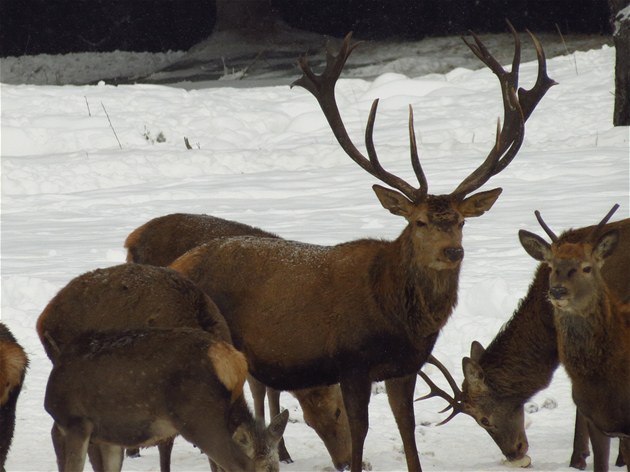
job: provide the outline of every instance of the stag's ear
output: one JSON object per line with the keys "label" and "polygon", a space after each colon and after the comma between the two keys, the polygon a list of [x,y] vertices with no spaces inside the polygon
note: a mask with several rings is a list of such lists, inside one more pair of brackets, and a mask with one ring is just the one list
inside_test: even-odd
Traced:
{"label": "stag's ear", "polygon": [[502,191],[501,187],[491,190],[477,193],[468,197],[459,203],[458,209],[465,218],[470,217],[475,217],[480,216],[491,208],[498,198]]}
{"label": "stag's ear", "polygon": [[398,216],[402,216],[406,218],[410,217],[414,208],[413,204],[407,197],[396,191],[378,185],[374,185],[372,187],[383,207],[392,213]]}
{"label": "stag's ear", "polygon": [[477,341],[473,341],[471,344],[471,353],[470,355],[471,359],[478,363],[485,352],[485,348]]}
{"label": "stag's ear", "polygon": [[474,392],[479,393],[487,391],[487,387],[485,383],[485,376],[482,367],[475,361],[465,356],[462,361],[462,365],[465,381],[467,381],[469,388]]}
{"label": "stag's ear", "polygon": [[600,237],[595,245],[593,250],[593,254],[600,264],[603,264],[604,260],[612,254],[617,246],[619,239],[619,230],[611,230]]}
{"label": "stag's ear", "polygon": [[284,410],[279,414],[274,417],[271,421],[267,429],[267,432],[271,438],[274,443],[278,443],[281,439],[285,430],[289,418],[289,414],[288,410]]}
{"label": "stag's ear", "polygon": [[520,242],[527,253],[536,260],[541,261],[547,261],[551,259],[551,246],[541,237],[533,233],[521,229],[518,234]]}

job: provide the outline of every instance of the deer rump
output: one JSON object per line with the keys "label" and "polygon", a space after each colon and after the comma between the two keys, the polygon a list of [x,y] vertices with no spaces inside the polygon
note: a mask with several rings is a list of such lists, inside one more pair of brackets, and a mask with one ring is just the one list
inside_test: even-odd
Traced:
{"label": "deer rump", "polygon": [[[344,372],[357,371],[375,381],[415,374],[430,352],[441,326],[435,326],[431,335],[424,337],[412,327],[424,325],[413,300],[398,300],[397,305],[408,305],[409,311],[401,316],[384,305],[392,300],[379,300],[377,289],[379,273],[378,259],[387,255],[379,252],[381,242],[364,240],[333,247],[316,246],[278,239],[235,237],[208,242],[176,260],[171,267],[189,277],[209,295],[219,307],[231,329],[235,346],[244,352],[250,365],[250,372],[263,383],[277,389],[292,390],[339,382]],[[410,327],[409,318],[418,319]]]}

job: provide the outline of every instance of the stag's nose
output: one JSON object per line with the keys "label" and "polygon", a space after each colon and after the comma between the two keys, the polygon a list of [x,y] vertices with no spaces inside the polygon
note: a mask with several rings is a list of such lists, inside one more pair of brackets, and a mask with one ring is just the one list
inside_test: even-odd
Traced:
{"label": "stag's nose", "polygon": [[567,296],[568,292],[567,288],[562,286],[554,286],[549,289],[549,293],[552,299],[559,300],[564,298]]}
{"label": "stag's nose", "polygon": [[448,260],[452,262],[457,262],[462,260],[464,255],[464,249],[461,247],[449,247],[445,249],[444,248],[444,253]]}

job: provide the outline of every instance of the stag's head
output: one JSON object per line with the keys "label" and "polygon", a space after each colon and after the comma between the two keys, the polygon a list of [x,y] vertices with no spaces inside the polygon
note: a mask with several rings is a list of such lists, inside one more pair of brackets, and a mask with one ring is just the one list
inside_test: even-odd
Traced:
{"label": "stag's head", "polygon": [[619,230],[612,230],[602,233],[602,229],[620,205],[615,205],[605,217],[583,241],[573,243],[560,240],[546,224],[542,219],[539,212],[534,212],[541,226],[552,240],[551,244],[547,243],[544,239],[537,235],[524,230],[519,231],[519,238],[524,248],[530,256],[539,261],[546,263],[550,268],[549,288],[548,297],[553,306],[557,309],[579,315],[587,315],[592,313],[587,309],[597,303],[602,292],[601,287],[605,286],[601,273],[601,269],[605,261],[614,251],[619,240]]}
{"label": "stag's head", "polygon": [[465,42],[481,61],[489,67],[500,81],[503,100],[504,114],[503,127],[498,124],[495,144],[483,163],[457,186],[452,193],[444,195],[433,195],[428,193],[428,183],[419,159],[413,123],[413,111],[410,106],[408,123],[412,166],[418,182],[416,186],[385,170],[379,162],[373,140],[373,130],[379,99],[373,102],[369,115],[365,135],[366,156],[354,145],[345,128],[335,98],[335,85],[349,56],[358,43],[351,45],[351,34],[347,35],[337,56],[329,52],[325,69],[321,75],[314,74],[304,57],[298,62],[304,75],[292,84],[303,87],[315,96],[338,142],[349,157],[371,174],[391,188],[375,185],[373,189],[384,208],[396,215],[404,217],[408,224],[406,232],[412,242],[417,264],[437,270],[458,268],[464,255],[462,244],[462,229],[466,218],[480,216],[491,208],[501,192],[501,188],[475,193],[492,176],[502,171],[512,160],[519,150],[524,138],[524,123],[544,94],[555,82],[547,76],[544,53],[537,39],[530,34],[537,52],[539,65],[538,77],[535,86],[530,90],[518,89],[518,71],[520,63],[520,41],[515,29],[510,25],[515,41],[515,52],[511,72],[506,72],[477,37],[473,35],[475,43]]}
{"label": "stag's head", "polygon": [[464,381],[461,391],[450,373],[438,360],[431,356],[428,361],[439,369],[445,377],[453,391],[452,395],[439,387],[421,370],[418,375],[429,385],[431,392],[416,400],[422,400],[434,397],[444,398],[449,404],[445,410],[452,409],[451,415],[437,425],[444,425],[461,412],[472,417],[491,437],[510,463],[526,466],[531,462],[526,454],[528,450],[528,443],[524,427],[524,410],[522,400],[499,395],[492,385],[487,382],[484,371],[479,362],[484,352],[484,348],[476,340],[471,347],[471,356],[463,358],[462,365],[464,373]]}

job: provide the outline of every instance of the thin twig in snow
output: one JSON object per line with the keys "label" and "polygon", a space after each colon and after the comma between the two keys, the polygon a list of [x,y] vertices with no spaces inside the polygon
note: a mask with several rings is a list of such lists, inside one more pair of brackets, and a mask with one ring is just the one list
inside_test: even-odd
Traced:
{"label": "thin twig in snow", "polygon": [[88,111],[89,118],[90,116],[91,118],[91,112],[89,104],[87,97],[88,96],[84,96],[84,97]]}
{"label": "thin twig in snow", "polygon": [[[571,55],[568,49],[567,45],[559,27],[557,23],[555,25],[565,49],[567,56]],[[576,54],[572,54],[575,70],[576,72],[576,76],[580,74],[578,72],[577,61],[575,55]]]}
{"label": "thin twig in snow", "polygon": [[112,124],[111,120],[105,107],[102,101],[101,103],[102,107],[106,115],[109,122],[109,124],[118,143],[121,150],[122,150],[122,146],[115,130]]}

